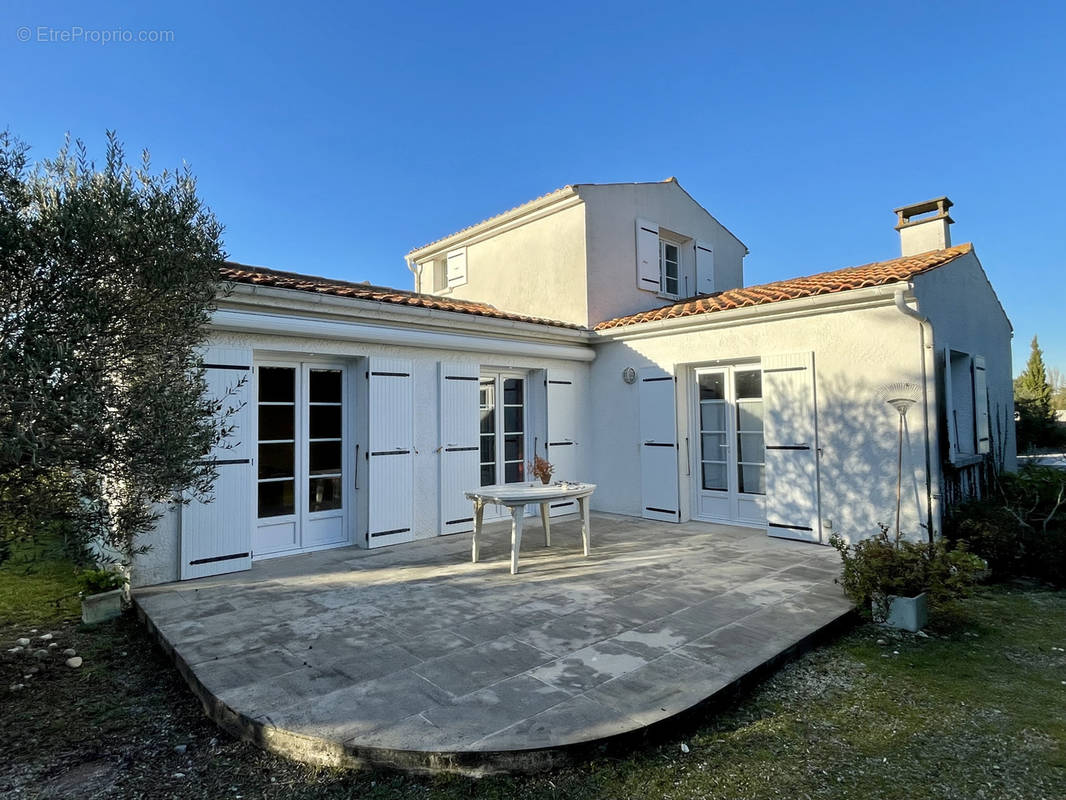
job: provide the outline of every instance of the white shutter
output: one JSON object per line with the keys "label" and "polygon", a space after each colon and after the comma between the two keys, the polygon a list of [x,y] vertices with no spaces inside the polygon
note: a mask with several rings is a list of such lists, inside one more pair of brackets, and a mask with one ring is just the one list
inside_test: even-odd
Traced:
{"label": "white shutter", "polygon": [[180,541],[180,578],[184,580],[248,569],[251,565],[251,547],[253,524],[253,495],[255,490],[253,409],[252,350],[245,348],[210,347],[203,354],[208,398],[222,403],[222,409],[231,411],[225,423],[233,432],[207,456],[215,465],[217,475],[213,490],[213,500],[203,503],[193,499],[181,508]]}
{"label": "white shutter", "polygon": [[977,445],[977,453],[986,454],[990,452],[991,447],[987,387],[986,363],[983,356],[976,354],[973,358],[974,364],[975,421]]}
{"label": "white shutter", "polygon": [[821,542],[817,450],[817,419],[813,352],[763,356],[762,363],[764,410],[764,436],[766,455],[766,509],[769,535],[816,542]]}
{"label": "white shutter", "polygon": [[676,418],[675,380],[672,375],[657,367],[648,367],[638,370],[641,498],[642,517],[650,519],[671,522],[680,521]]}
{"label": "white shutter", "polygon": [[[577,474],[577,432],[578,410],[573,373],[566,370],[548,369],[546,380],[547,427],[546,459],[553,465],[553,481],[580,481],[583,477]],[[571,500],[550,504],[550,515],[555,516],[577,512],[577,503]]]}
{"label": "white shutter", "polygon": [[447,258],[446,272],[447,278],[447,286],[452,287],[461,285],[467,283],[467,255],[466,248],[462,248],[448,253]]}
{"label": "white shutter", "polygon": [[710,243],[697,240],[695,246],[696,276],[696,294],[710,294],[715,291],[713,250]]}
{"label": "white shutter", "polygon": [[368,448],[368,527],[367,546],[373,548],[413,540],[413,389],[412,362],[405,360],[370,357],[367,377],[369,381],[368,402],[369,425]]}
{"label": "white shutter", "polygon": [[440,362],[440,488],[441,534],[447,534],[473,530],[473,503],[464,494],[479,487],[479,364]]}
{"label": "white shutter", "polygon": [[643,290],[658,293],[660,289],[659,236],[659,226],[655,223],[637,218],[636,223],[636,247],[637,287]]}
{"label": "white shutter", "polygon": [[945,427],[947,434],[948,460],[954,464],[959,450],[956,432],[956,415],[953,397],[953,382],[951,356],[952,351],[950,347],[943,347],[943,391],[945,411]]}

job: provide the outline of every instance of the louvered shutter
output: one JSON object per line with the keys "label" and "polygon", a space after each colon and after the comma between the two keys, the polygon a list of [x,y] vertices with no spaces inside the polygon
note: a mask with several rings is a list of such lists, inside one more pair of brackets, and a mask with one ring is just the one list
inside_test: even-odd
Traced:
{"label": "louvered shutter", "polygon": [[669,522],[680,521],[676,421],[675,378],[657,366],[640,369],[638,374],[641,498],[641,515],[645,518]]}
{"label": "louvered shutter", "polygon": [[440,410],[440,474],[441,534],[469,531],[473,529],[472,503],[465,496],[465,492],[476,489],[479,484],[479,368],[478,364],[440,362],[439,384]]}
{"label": "louvered shutter", "polygon": [[221,404],[222,412],[230,411],[225,423],[233,432],[208,455],[217,472],[212,501],[204,503],[194,499],[180,508],[180,576],[183,580],[249,569],[251,565],[251,550],[255,480],[253,457],[254,451],[252,351],[246,348],[210,347],[203,355],[208,398]]}
{"label": "louvered shutter", "polygon": [[413,454],[414,448],[412,363],[406,360],[371,357],[367,377],[369,382],[368,401],[369,430],[367,459],[368,465],[368,529],[367,546],[371,548],[413,540]]}

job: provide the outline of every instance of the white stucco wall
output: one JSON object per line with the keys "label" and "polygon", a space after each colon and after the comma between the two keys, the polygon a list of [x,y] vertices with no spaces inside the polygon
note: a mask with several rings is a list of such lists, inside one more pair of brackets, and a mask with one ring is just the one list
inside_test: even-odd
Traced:
{"label": "white stucco wall", "polygon": [[[743,286],[743,259],[746,253],[745,246],[696,202],[673,180],[661,183],[582,185],[577,187],[586,209],[588,290],[588,318],[590,327],[607,319],[647,310],[674,302],[637,288],[635,223],[638,218],[645,219],[681,235],[709,242],[714,252],[715,282],[716,292]],[[686,248],[682,255],[691,265],[692,253]]]}
{"label": "white stucco wall", "polygon": [[1002,308],[975,253],[971,252],[942,267],[914,277],[914,291],[918,301],[918,311],[929,318],[932,323],[939,364],[946,347],[985,357],[987,384],[989,396],[989,419],[994,448],[998,451],[1001,444],[1005,453],[1004,466],[1009,472],[1016,469],[1016,443],[1013,419],[1013,375],[1011,351],[1012,330],[1010,322]]}
{"label": "white stucco wall", "polygon": [[[249,335],[221,332],[211,336],[211,345],[252,347],[257,360],[300,359],[312,362],[316,359],[345,360],[366,357],[409,358],[413,364],[415,422],[414,427],[414,536],[418,539],[437,536],[440,528],[439,459],[439,362],[473,362],[488,368],[527,370],[562,368],[573,373],[575,391],[580,398],[590,396],[588,366],[585,362],[533,357],[510,358],[496,354],[438,349],[405,347],[263,334]],[[133,585],[146,585],[178,579],[180,510],[165,512],[156,530],[141,539],[152,548],[135,560]],[[589,407],[579,402],[579,441],[587,441]],[[544,408],[541,403],[532,413],[530,435],[543,429]],[[581,474],[587,474],[590,447],[578,447],[576,456]],[[365,436],[365,408],[353,408],[352,413],[356,428]],[[353,543],[360,544],[366,525],[365,518],[355,520]],[[350,379],[363,380],[362,370],[352,370]],[[541,394],[530,387],[535,397]]]}
{"label": "white stucco wall", "polygon": [[[572,202],[545,216],[540,216],[467,245],[467,283],[449,289],[433,292],[433,279],[428,269],[422,269],[420,291],[461,299],[488,303],[504,311],[575,324],[585,325],[588,320],[585,277],[585,216],[581,204],[571,197]],[[459,242],[448,251],[463,245]],[[443,261],[443,253],[435,258]]]}
{"label": "white stucco wall", "polygon": [[[679,407],[686,408],[688,367],[772,354],[813,351],[815,360],[819,442],[822,451],[819,464],[823,523],[831,520],[832,530],[852,540],[876,533],[878,522],[894,525],[898,414],[875,397],[876,389],[885,382],[921,380],[921,354],[918,324],[888,304],[874,308],[846,310],[799,318],[736,324],[719,328],[601,344],[590,370],[594,391],[592,479],[600,486],[592,501],[595,509],[639,516],[641,494],[638,431],[639,413],[638,386],[622,382],[623,368],[657,365],[678,375]],[[924,539],[927,519],[924,440],[919,414],[912,414],[904,452],[902,528],[908,535]],[[680,464],[682,518],[690,518],[694,476],[687,476],[687,464]],[[685,436],[695,448],[699,433],[691,430],[687,412],[678,415],[680,460],[684,462]]]}

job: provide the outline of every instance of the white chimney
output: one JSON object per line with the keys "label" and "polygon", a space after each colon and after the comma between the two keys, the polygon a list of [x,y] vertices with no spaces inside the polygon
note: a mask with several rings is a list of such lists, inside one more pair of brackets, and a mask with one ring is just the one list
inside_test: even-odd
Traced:
{"label": "white chimney", "polygon": [[898,217],[898,224],[894,227],[900,234],[902,256],[908,256],[951,247],[949,226],[954,222],[948,214],[948,210],[953,204],[946,196],[894,209]]}

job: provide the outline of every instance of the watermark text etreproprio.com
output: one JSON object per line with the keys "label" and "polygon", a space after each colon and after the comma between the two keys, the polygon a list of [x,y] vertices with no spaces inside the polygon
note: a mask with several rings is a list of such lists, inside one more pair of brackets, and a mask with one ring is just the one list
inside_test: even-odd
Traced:
{"label": "watermark text etreproprio.com", "polygon": [[126,43],[166,43],[175,42],[174,30],[136,30],[121,28],[104,29],[98,28],[87,28],[77,25],[66,27],[38,26],[19,26],[16,31],[16,39],[21,42],[46,43],[72,43],[103,44]]}

